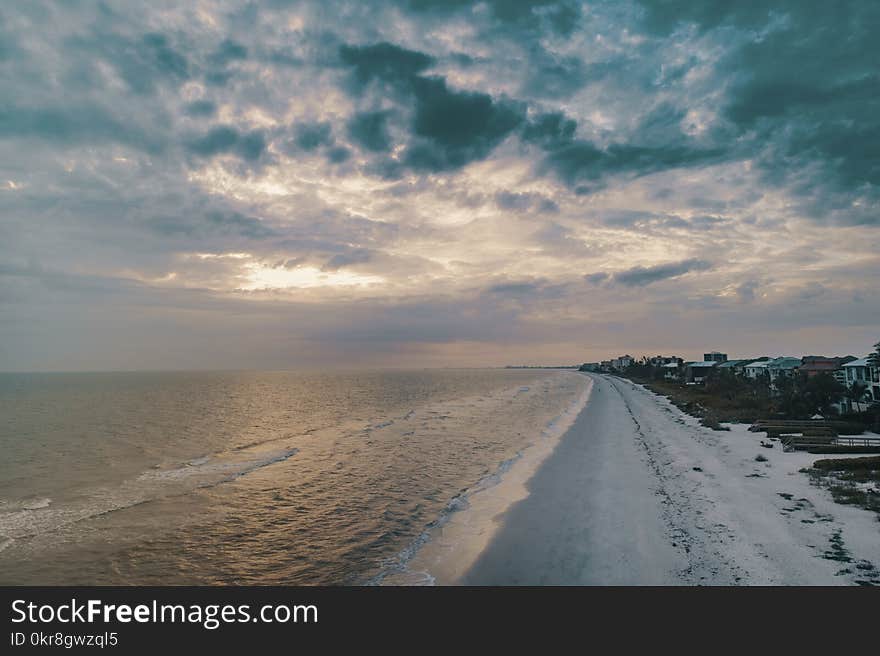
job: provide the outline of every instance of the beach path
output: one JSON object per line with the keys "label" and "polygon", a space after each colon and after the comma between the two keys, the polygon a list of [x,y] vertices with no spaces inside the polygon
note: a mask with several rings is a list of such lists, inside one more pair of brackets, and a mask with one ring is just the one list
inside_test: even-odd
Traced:
{"label": "beach path", "polygon": [[529,496],[509,508],[491,542],[458,583],[468,585],[762,585],[809,584],[813,585],[880,584],[880,524],[875,513],[834,503],[828,491],[814,486],[800,470],[818,457],[760,447],[761,434],[749,433],[743,425],[732,426],[730,431],[711,431],[643,387],[611,376],[592,376],[595,385],[589,402],[556,448],[528,482]]}

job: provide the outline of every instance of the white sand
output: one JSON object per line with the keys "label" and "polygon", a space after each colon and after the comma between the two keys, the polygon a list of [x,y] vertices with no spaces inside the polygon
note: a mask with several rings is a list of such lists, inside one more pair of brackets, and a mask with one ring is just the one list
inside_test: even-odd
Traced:
{"label": "white sand", "polygon": [[[825,456],[782,452],[778,442],[772,450],[760,446],[764,433],[748,433],[746,425],[733,425],[730,431],[711,431],[643,387],[613,377],[593,376],[594,387],[588,404],[551,454],[526,483],[527,496],[510,507],[491,532],[491,539],[467,571],[441,568],[438,583],[515,585],[519,584],[726,585],[842,585],[880,581],[880,523],[875,513],[834,503],[829,492],[813,485],[800,469]],[[761,453],[768,462],[754,460]]]}

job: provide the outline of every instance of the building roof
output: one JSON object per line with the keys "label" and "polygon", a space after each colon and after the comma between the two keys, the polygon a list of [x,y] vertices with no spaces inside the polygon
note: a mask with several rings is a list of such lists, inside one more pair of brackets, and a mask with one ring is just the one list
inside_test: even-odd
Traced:
{"label": "building roof", "polygon": [[816,371],[830,371],[838,369],[840,365],[839,361],[831,360],[824,360],[822,361],[810,361],[803,364],[801,368],[805,370]]}
{"label": "building roof", "polygon": [[789,368],[795,368],[800,367],[802,363],[800,358],[781,356],[768,362],[768,366],[772,368],[780,368],[784,369]]}
{"label": "building roof", "polygon": [[861,358],[850,362],[843,365],[843,367],[864,367],[868,365],[867,358]]}
{"label": "building roof", "polygon": [[719,368],[732,368],[741,364],[747,362],[747,360],[737,359],[739,360],[728,360],[718,364]]}
{"label": "building roof", "polygon": [[694,368],[710,368],[718,366],[720,364],[716,361],[701,361],[690,363],[687,365]]}
{"label": "building roof", "polygon": [[677,368],[680,366],[678,362],[671,362],[660,366],[662,367],[660,368]]}
{"label": "building roof", "polygon": [[746,365],[747,368],[764,368],[768,366],[769,362],[769,361],[764,360],[766,361],[758,361],[752,362]]}

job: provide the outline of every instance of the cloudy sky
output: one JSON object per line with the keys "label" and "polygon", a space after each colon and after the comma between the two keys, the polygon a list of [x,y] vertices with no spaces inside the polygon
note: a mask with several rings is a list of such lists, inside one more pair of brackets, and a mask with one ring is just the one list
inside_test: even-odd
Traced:
{"label": "cloudy sky", "polygon": [[715,348],[736,355],[865,354],[880,335],[880,2],[798,0],[758,2],[483,0],[96,2],[4,2],[0,15],[0,370],[486,365],[584,361],[620,354],[673,353],[692,358]]}

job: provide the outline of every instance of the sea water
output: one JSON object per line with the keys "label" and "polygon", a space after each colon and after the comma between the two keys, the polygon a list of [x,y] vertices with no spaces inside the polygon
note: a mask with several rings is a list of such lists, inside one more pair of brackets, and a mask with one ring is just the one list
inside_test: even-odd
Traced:
{"label": "sea water", "polygon": [[513,461],[529,450],[583,396],[588,380],[572,371],[489,369],[318,373],[288,372],[231,372],[0,374],[0,584],[362,584],[391,579],[431,538],[431,530],[467,504],[468,495],[503,475]]}

